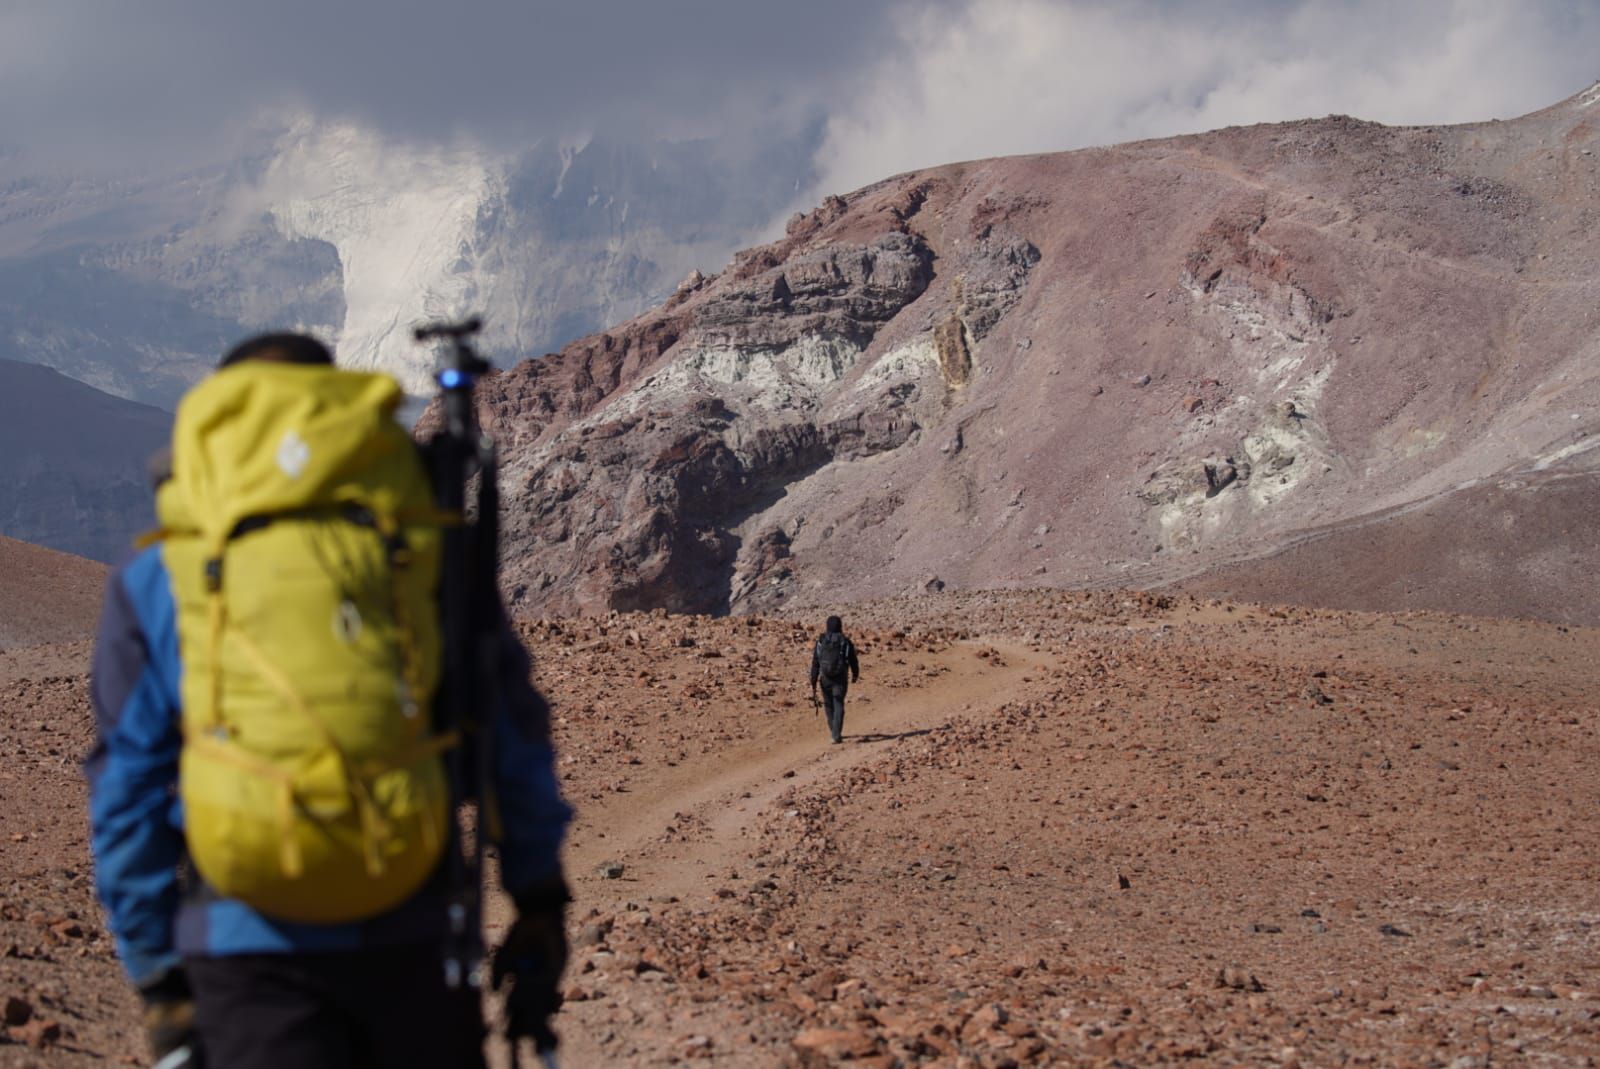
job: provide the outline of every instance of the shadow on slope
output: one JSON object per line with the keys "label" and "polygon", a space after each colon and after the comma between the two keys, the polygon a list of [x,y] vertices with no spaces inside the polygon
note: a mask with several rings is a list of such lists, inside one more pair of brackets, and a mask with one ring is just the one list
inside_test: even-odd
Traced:
{"label": "shadow on slope", "polygon": [[112,561],[127,555],[133,536],[154,524],[144,464],[147,457],[169,440],[171,414],[107,394],[43,366],[0,359],[0,456],[5,457],[5,476],[0,481],[0,534],[101,561]]}
{"label": "shadow on slope", "polygon": [[1600,472],[1545,472],[1472,487],[1421,506],[1311,534],[1270,556],[1227,564],[1199,577],[1173,584],[1176,590],[1227,598],[1368,611],[1433,610],[1497,617],[1524,617],[1582,626],[1600,626],[1600,578],[1591,563],[1600,558],[1600,529],[1595,502],[1600,499]]}

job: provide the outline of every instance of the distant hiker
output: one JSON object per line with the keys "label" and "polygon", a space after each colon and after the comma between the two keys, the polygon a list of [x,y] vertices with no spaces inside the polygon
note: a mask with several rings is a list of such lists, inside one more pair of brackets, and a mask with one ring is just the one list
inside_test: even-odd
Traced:
{"label": "distant hiker", "polygon": [[841,618],[835,615],[827,618],[824,632],[815,643],[809,675],[813,697],[816,697],[820,682],[832,743],[841,743],[844,718],[844,703],[849,683],[859,680],[859,666],[856,649],[850,639],[843,634]]}
{"label": "distant hiker", "polygon": [[468,743],[487,756],[479,816],[498,838],[501,878],[519,912],[494,965],[512,981],[507,1013],[525,1035],[548,1029],[566,953],[560,845],[570,814],[556,786],[546,701],[530,684],[528,654],[505,623],[487,655],[498,675],[500,700],[471,741],[435,728],[433,709],[441,684],[440,546],[450,519],[437,509],[421,453],[393,417],[402,393],[388,376],[337,370],[326,347],[304,335],[276,334],[244,341],[179,405],[170,466],[156,465],[158,539],[111,575],[94,654],[91,689],[98,739],[86,763],[97,889],[126,972],[143,997],[148,1038],[161,1065],[184,1065],[183,1052],[197,1049],[212,1069],[484,1066],[479,991],[445,984],[446,858],[459,831],[441,755]]}

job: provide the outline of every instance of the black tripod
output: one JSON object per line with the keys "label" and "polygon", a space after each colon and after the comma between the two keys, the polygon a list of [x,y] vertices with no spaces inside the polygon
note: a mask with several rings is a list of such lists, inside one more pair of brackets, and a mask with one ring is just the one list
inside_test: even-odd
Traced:
{"label": "black tripod", "polygon": [[[429,445],[439,506],[463,522],[445,531],[441,581],[444,640],[443,684],[438,709],[439,731],[459,733],[462,743],[450,751],[449,768],[453,796],[458,802],[476,798],[477,810],[470,836],[458,832],[449,857],[449,930],[444,962],[448,987],[482,988],[485,954],[482,939],[482,861],[486,836],[497,837],[499,808],[494,797],[492,733],[483,711],[497,709],[501,616],[498,599],[498,493],[495,443],[478,425],[473,387],[490,366],[473,348],[470,340],[481,328],[481,320],[476,317],[457,323],[432,323],[414,330],[417,341],[445,341],[436,376],[445,424]],[[555,1067],[553,1049],[539,1051],[547,1067]],[[475,477],[477,491],[470,517],[466,505]],[[519,1064],[519,1042],[511,1036],[513,1066]]]}
{"label": "black tripod", "polygon": [[[417,341],[446,340],[436,375],[445,425],[429,444],[436,495],[442,510],[463,520],[445,531],[442,565],[443,678],[436,714],[440,733],[458,732],[461,742],[449,752],[448,765],[453,797],[458,803],[476,797],[478,813],[469,837],[459,834],[449,856],[449,941],[445,951],[446,982],[452,989],[481,987],[484,950],[481,938],[483,826],[487,800],[482,795],[491,782],[486,727],[481,721],[481,710],[490,707],[495,677],[481,661],[496,648],[495,636],[487,632],[485,596],[493,593],[498,518],[494,442],[478,430],[473,393],[477,378],[490,367],[473,349],[469,339],[480,330],[481,320],[474,318],[458,323],[432,323],[414,330]],[[468,520],[466,506],[470,480],[478,476],[475,516]]]}

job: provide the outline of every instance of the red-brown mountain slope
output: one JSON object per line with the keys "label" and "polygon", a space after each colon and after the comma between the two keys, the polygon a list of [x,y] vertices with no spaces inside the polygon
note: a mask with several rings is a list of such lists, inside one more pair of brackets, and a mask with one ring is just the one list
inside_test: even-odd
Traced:
{"label": "red-brown mountain slope", "polygon": [[[736,613],[941,588],[1191,583],[1276,599],[1373,606],[1400,603],[1579,620],[1600,620],[1600,588],[1590,565],[1600,438],[1600,87],[1519,120],[1453,127],[1393,128],[1337,117],[1067,153],[964,163],[896,177],[796,216],[782,241],[743,253],[718,277],[692,278],[658,310],[488,380],[483,415],[505,446],[507,587],[519,612],[648,608]],[[1464,521],[1490,523],[1495,537],[1480,539]]]}

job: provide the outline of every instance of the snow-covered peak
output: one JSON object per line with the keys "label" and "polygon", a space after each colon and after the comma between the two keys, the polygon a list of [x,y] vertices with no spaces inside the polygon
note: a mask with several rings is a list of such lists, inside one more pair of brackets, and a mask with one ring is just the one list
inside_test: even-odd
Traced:
{"label": "snow-covered peak", "polygon": [[470,147],[443,149],[396,144],[349,123],[325,123],[307,119],[292,127],[255,192],[286,237],[319,239],[336,247],[342,267],[346,315],[335,344],[339,363],[350,368],[383,369],[397,376],[410,394],[431,393],[431,353],[413,341],[409,328],[420,320],[460,315],[471,310],[481,294],[473,247],[480,210],[493,198],[503,195],[503,169],[482,152]]}
{"label": "snow-covered peak", "polygon": [[557,178],[555,187],[551,195],[552,199],[559,199],[564,190],[565,180],[575,158],[586,149],[592,140],[592,136],[586,133],[576,138],[562,140],[558,145],[558,153],[561,163],[560,173]]}

